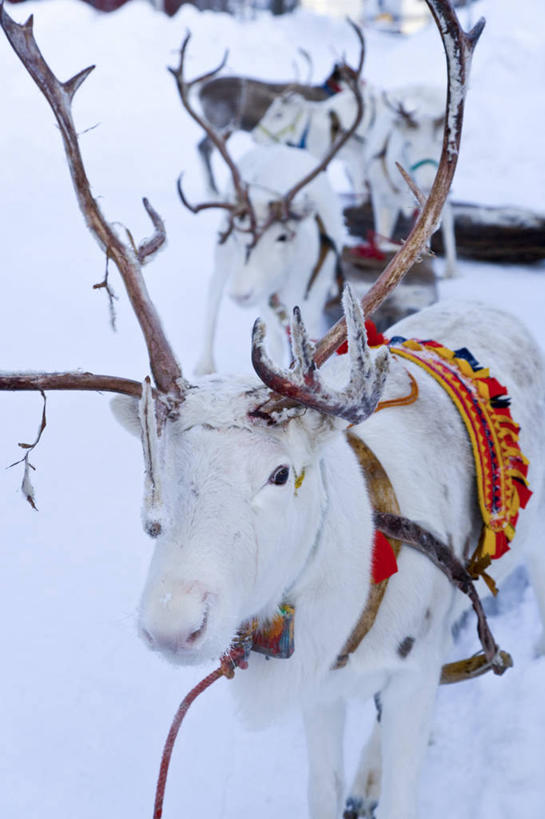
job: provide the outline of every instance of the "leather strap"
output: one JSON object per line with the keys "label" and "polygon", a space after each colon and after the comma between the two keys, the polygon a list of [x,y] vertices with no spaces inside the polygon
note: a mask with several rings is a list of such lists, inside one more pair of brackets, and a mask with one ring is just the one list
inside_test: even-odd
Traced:
{"label": "leather strap", "polygon": [[[382,465],[368,446],[360,439],[348,430],[346,434],[348,442],[352,448],[365,474],[372,507],[377,511],[393,514],[400,514],[399,506],[391,483]],[[388,585],[389,578],[370,586],[366,604],[354,628],[332,668],[336,669],[344,667],[349,659],[349,655],[355,651],[374,624],[378,611]],[[397,559],[401,548],[401,541],[388,538]]]}
{"label": "leather strap", "polygon": [[[387,474],[382,465],[370,448],[349,430],[346,432],[348,442],[356,455],[365,475],[371,503],[375,512],[399,516],[400,512],[395,493]],[[507,652],[498,650],[495,657],[491,661],[483,652],[466,659],[442,665],[440,684],[450,684],[474,678],[492,670],[497,674],[501,674],[514,664],[511,657]],[[355,626],[331,670],[343,668],[347,664],[349,657],[359,646],[374,624],[381,603],[389,582],[389,578],[370,586],[366,604]],[[387,536],[397,559],[401,548],[402,541]]]}
{"label": "leather strap", "polygon": [[338,260],[338,254],[336,246],[334,242],[327,232],[321,216],[316,213],[315,218],[319,233],[320,245],[318,259],[312,271],[308,282],[306,288],[304,297],[307,298],[321,270],[327,256],[330,251],[334,252]]}

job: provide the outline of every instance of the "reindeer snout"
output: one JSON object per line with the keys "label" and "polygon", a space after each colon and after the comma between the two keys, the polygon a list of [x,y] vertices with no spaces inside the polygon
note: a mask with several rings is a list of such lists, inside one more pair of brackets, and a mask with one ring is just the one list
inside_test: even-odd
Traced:
{"label": "reindeer snout", "polygon": [[151,649],[162,653],[169,659],[182,662],[200,647],[205,639],[208,624],[211,601],[210,594],[197,585],[186,587],[181,585],[162,590],[159,594],[150,596],[142,602],[139,624],[140,635]]}

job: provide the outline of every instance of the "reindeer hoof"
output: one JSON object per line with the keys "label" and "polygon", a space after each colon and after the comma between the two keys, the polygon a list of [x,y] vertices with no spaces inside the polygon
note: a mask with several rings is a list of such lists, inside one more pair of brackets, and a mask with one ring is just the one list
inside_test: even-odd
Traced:
{"label": "reindeer hoof", "polygon": [[345,809],[343,815],[343,819],[359,819],[362,817],[365,819],[375,819],[375,811],[378,804],[375,800],[369,800],[359,797],[347,797]]}

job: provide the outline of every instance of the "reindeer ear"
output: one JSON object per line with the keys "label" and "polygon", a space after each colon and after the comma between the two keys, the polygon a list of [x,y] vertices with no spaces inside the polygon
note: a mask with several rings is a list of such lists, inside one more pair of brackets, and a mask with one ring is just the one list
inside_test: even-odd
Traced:
{"label": "reindeer ear", "polygon": [[141,426],[138,409],[139,405],[138,399],[122,395],[118,395],[111,400],[110,405],[113,414],[116,419],[128,432],[137,437],[141,437]]}

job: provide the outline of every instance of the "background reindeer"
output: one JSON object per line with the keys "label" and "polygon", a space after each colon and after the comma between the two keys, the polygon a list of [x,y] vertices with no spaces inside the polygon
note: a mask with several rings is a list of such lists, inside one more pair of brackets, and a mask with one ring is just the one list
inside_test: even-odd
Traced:
{"label": "background reindeer", "polygon": [[[345,63],[337,63],[321,85],[313,85],[296,82],[273,83],[242,76],[215,77],[225,64],[226,56],[218,68],[195,79],[185,86],[184,97],[189,90],[198,99],[206,122],[227,140],[234,131],[252,131],[275,99],[290,89],[306,100],[323,100],[338,92],[345,77],[351,75],[351,70]],[[218,194],[218,190],[213,172],[211,160],[215,142],[207,133],[197,146],[209,192]],[[176,80],[181,95],[180,77],[175,70],[170,69]]]}
{"label": "background reindeer", "polygon": [[[30,388],[35,387],[36,387],[36,383],[34,383],[30,380],[25,381],[27,382],[21,381],[19,385],[20,386],[29,386],[30,384]],[[514,334],[509,335],[510,340],[514,340],[516,343],[519,339],[519,336]],[[97,382],[99,381],[95,382],[95,386],[99,387],[104,386],[104,382]],[[278,488],[279,484],[274,484],[276,485],[272,485],[268,488],[274,489],[275,487]],[[411,481],[415,480],[414,479],[414,473],[411,473]],[[437,213],[434,213],[433,216],[435,218],[437,217]],[[68,382],[65,381],[65,386],[69,386]],[[517,362],[517,366],[520,370],[519,365],[520,362]],[[405,811],[402,815],[406,816],[407,814]],[[72,386],[74,386],[76,382],[72,382]],[[202,419],[202,417],[199,417],[199,423]],[[313,413],[309,412],[306,414],[310,415]],[[346,503],[346,501],[343,497],[343,502]],[[427,325],[425,329],[428,329],[429,325]],[[13,387],[14,382],[12,382],[11,385]],[[46,386],[45,382],[42,386]],[[327,619],[331,620],[331,616]],[[196,391],[194,396],[195,398],[196,396]],[[520,350],[522,348],[518,348],[520,352]],[[192,408],[196,410],[196,407]],[[281,482],[279,486],[282,486]],[[327,421],[325,423],[327,426]],[[412,703],[411,701],[411,705],[412,707]],[[397,661],[400,662],[400,660]],[[320,715],[323,716],[323,714]],[[512,355],[512,350],[511,353]],[[176,376],[176,371],[175,374]],[[81,382],[80,385],[81,387]],[[289,429],[289,424],[288,427]],[[410,709],[405,709],[408,710]]]}
{"label": "background reindeer", "polygon": [[193,108],[189,96],[191,85],[184,80],[184,62],[189,37],[181,48],[179,68],[174,71],[184,106],[188,112],[206,131],[221,153],[231,172],[231,185],[223,202],[217,200],[193,206],[186,200],[180,182],[178,188],[183,204],[195,213],[212,208],[225,209],[226,215],[216,249],[214,274],[209,285],[203,349],[196,371],[198,375],[214,372],[213,347],[218,313],[225,282],[230,279],[229,297],[245,308],[258,306],[262,315],[269,317],[273,330],[271,343],[278,358],[282,358],[287,339],[289,307],[299,303],[313,335],[321,334],[323,308],[340,276],[339,252],[343,230],[339,203],[323,171],[357,128],[362,112],[358,78],[362,68],[364,55],[362,42],[359,66],[352,84],[356,100],[355,117],[349,128],[336,140],[318,163],[309,153],[288,146],[258,147],[244,156],[237,165],[228,152],[226,143]]}
{"label": "background reindeer", "polygon": [[[373,211],[377,241],[383,249],[392,249],[391,239],[400,212],[414,212],[414,201],[397,168],[397,162],[404,167],[421,190],[430,191],[441,148],[443,97],[433,86],[413,85],[385,91],[364,81],[362,85],[363,113],[361,122],[351,139],[346,141],[338,156],[344,163],[353,188],[358,196],[370,194]],[[288,141],[305,148],[319,158],[352,120],[354,112],[353,95],[344,91],[333,98],[319,102],[310,102],[294,92],[276,99],[251,134],[260,145]],[[446,260],[446,276],[454,276],[456,265],[455,239],[450,205],[446,204],[442,221]]]}

